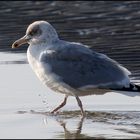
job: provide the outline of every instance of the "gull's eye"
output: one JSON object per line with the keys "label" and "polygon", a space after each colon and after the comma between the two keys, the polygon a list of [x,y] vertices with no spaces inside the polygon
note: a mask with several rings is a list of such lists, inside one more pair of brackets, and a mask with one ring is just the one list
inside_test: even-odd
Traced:
{"label": "gull's eye", "polygon": [[38,25],[34,26],[34,27],[29,29],[27,33],[28,35],[32,37],[36,36],[40,36],[42,32]]}
{"label": "gull's eye", "polygon": [[35,29],[30,31],[29,30],[29,35],[32,36],[36,35],[38,31],[39,30]]}
{"label": "gull's eye", "polygon": [[29,33],[30,36],[33,36],[34,33],[31,31]]}

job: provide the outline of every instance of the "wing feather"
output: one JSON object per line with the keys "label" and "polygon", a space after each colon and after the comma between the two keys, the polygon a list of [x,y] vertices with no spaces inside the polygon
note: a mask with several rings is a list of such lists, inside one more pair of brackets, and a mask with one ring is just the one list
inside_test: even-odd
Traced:
{"label": "wing feather", "polygon": [[56,74],[64,83],[74,88],[86,88],[90,87],[107,88],[119,88],[125,86],[126,86],[130,83],[128,75],[130,74],[127,69],[118,64],[117,62],[113,60],[102,54],[94,52],[89,49],[78,44],[72,44],[67,46],[66,45],[63,49],[51,50],[47,50],[40,56],[40,60],[42,63],[42,65],[49,65],[52,74]]}

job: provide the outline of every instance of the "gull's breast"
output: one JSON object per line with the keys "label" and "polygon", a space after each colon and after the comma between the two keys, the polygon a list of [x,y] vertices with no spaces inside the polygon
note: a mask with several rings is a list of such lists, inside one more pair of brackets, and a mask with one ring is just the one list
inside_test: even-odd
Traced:
{"label": "gull's breast", "polygon": [[61,81],[59,76],[51,72],[51,68],[49,64],[45,63],[44,65],[42,62],[40,62],[38,58],[40,57],[38,57],[33,55],[32,52],[30,52],[29,48],[27,51],[27,57],[29,64],[34,72],[35,72],[36,75],[42,83],[50,88],[55,91],[60,93],[72,95],[74,94],[71,92],[75,92],[75,90],[67,85]]}
{"label": "gull's breast", "polygon": [[[38,56],[33,54],[33,52],[28,49],[27,53],[27,57],[29,64],[30,65],[32,69],[40,80],[44,83],[44,81],[47,82],[48,78],[45,76],[48,76],[44,73],[44,69],[41,65],[41,63],[39,61]],[[47,68],[48,67],[45,68],[46,70]]]}

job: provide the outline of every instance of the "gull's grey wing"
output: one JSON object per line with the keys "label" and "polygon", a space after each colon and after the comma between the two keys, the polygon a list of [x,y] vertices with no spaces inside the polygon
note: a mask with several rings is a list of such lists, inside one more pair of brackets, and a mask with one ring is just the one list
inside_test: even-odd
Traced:
{"label": "gull's grey wing", "polygon": [[120,88],[127,85],[130,81],[129,80],[128,74],[126,69],[121,66],[116,62],[104,55],[99,53],[94,52],[85,47],[83,47],[77,44],[71,44],[67,46],[60,50],[47,50],[43,53],[42,53],[40,57],[40,61],[42,62],[42,65],[48,64],[51,70],[51,74],[55,74],[65,83],[74,88],[94,87],[107,88]]}

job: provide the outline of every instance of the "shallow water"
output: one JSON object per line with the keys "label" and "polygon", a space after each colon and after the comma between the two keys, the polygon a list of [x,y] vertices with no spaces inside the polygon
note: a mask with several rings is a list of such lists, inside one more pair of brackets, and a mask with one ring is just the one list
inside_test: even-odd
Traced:
{"label": "shallow water", "polygon": [[[81,97],[87,115],[85,119],[81,119],[79,109],[74,98],[70,97],[66,106],[56,115],[51,115],[49,112],[60,103],[64,95],[55,93],[41,84],[29,66],[25,54],[27,48],[27,44],[18,49],[12,50],[10,45],[17,39],[23,36],[28,25],[36,20],[47,20],[55,27],[61,39],[72,41],[81,42],[91,47],[91,49],[104,53],[121,63],[132,72],[131,80],[140,85],[140,35],[140,1],[119,1],[115,2],[111,1],[75,1],[68,2],[62,1],[0,1],[0,65],[0,138],[63,138],[67,139],[84,138],[88,139],[99,138],[99,139],[114,138],[118,139],[123,138],[140,138],[140,98],[139,94],[114,92],[106,93],[105,95]],[[1,53],[7,51],[11,53]]]}
{"label": "shallow water", "polygon": [[60,103],[64,96],[61,94],[57,94],[41,84],[32,71],[27,62],[25,53],[16,54],[12,53],[0,53],[0,78],[0,120],[0,138],[54,138],[73,139],[84,138],[89,139],[98,138],[102,139],[109,138],[140,138],[140,122],[139,118],[140,114],[140,98],[139,94],[133,94],[133,93],[129,96],[122,94],[113,92],[107,93],[104,95],[81,97],[84,107],[86,111],[86,118],[82,119],[80,116],[80,112],[75,99],[72,97],[69,98],[67,104],[61,111],[54,115],[51,115],[49,112]]}

